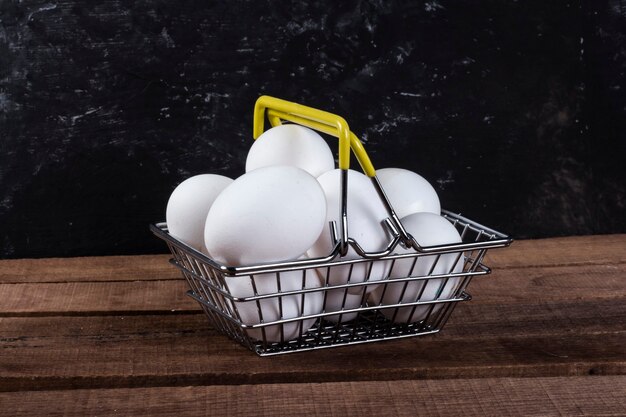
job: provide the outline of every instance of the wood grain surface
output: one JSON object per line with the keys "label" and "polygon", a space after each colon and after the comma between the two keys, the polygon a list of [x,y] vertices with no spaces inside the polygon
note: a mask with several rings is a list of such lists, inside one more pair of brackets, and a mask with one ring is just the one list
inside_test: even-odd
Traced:
{"label": "wood grain surface", "polygon": [[458,305],[444,330],[436,335],[267,358],[261,358],[214,330],[194,301],[185,296],[186,286],[166,255],[8,260],[0,262],[0,415],[196,415],[350,415],[368,413],[375,415],[460,415],[535,415],[626,415],[626,234],[519,241],[506,249],[492,250],[485,261],[494,273],[474,280],[469,288],[474,300]]}
{"label": "wood grain surface", "polygon": [[293,416],[304,415],[319,416],[392,415],[409,417],[430,415],[455,417],[461,416],[623,416],[626,408],[626,396],[614,387],[626,386],[626,376],[605,377],[501,378],[429,380],[283,384],[251,384],[232,386],[225,385],[123,389],[80,389],[74,390],[0,393],[0,402],[7,405],[5,412],[15,417],[36,415],[57,416],[111,415],[153,416],[190,415],[217,416]]}

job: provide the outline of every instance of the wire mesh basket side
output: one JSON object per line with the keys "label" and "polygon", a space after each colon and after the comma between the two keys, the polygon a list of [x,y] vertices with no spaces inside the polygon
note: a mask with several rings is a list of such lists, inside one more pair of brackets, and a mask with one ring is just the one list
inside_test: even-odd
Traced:
{"label": "wire mesh basket side", "polygon": [[201,260],[197,259],[193,254],[174,245],[167,243],[173,257],[170,262],[180,270],[189,287],[187,294],[198,301],[213,326],[220,332],[242,343],[246,343],[247,337],[241,329],[232,319],[236,314],[236,310],[229,298],[224,296],[223,287],[220,283],[222,278],[220,273],[216,271]]}
{"label": "wire mesh basket side", "polygon": [[[267,269],[257,268],[255,273],[243,275],[235,270],[221,267],[212,260],[169,235],[164,224],[152,228],[154,233],[166,241],[173,256],[172,263],[180,269],[189,286],[188,294],[198,302],[215,329],[262,356],[431,334],[441,330],[451,315],[457,303],[471,299],[466,290],[472,278],[491,272],[483,263],[487,250],[493,247],[506,246],[511,241],[506,236],[458,215],[444,211],[443,215],[458,229],[463,243],[436,248],[426,248],[424,253],[393,254],[379,259],[348,259],[343,258],[305,265],[294,262]],[[335,274],[343,279],[338,281],[334,279]]]}

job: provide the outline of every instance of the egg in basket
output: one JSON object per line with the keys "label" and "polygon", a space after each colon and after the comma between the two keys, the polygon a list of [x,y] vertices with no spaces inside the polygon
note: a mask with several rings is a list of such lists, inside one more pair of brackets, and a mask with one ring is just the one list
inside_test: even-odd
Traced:
{"label": "egg in basket", "polygon": [[[189,286],[188,294],[198,302],[215,328],[260,355],[270,355],[437,333],[442,329],[457,303],[471,298],[466,290],[472,278],[491,272],[482,262],[488,249],[508,246],[513,240],[501,233],[442,209],[436,192],[426,180],[414,172],[397,168],[375,170],[362,144],[342,117],[320,110],[268,96],[257,99],[254,110],[253,142],[246,161],[246,173],[234,180],[215,174],[203,174],[185,180],[174,190],[168,202],[165,223],[151,225],[152,232],[166,242],[173,256],[171,263],[181,270]],[[338,138],[338,169],[327,142],[318,132]],[[359,163],[363,173],[349,168],[351,150]],[[272,126],[264,130],[266,117]]]}

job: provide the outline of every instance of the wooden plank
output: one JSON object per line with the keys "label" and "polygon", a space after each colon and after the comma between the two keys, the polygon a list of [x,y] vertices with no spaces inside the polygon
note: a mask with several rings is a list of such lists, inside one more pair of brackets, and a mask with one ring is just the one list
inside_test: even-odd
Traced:
{"label": "wooden plank", "polygon": [[72,258],[15,259],[7,260],[0,260],[0,283],[56,282],[116,281],[157,280],[181,279],[182,277],[179,270],[168,263],[170,256],[166,255],[139,255],[135,256],[80,257]]}
{"label": "wooden plank", "polygon": [[54,283],[42,283],[6,284],[0,285],[0,316],[29,315],[56,315],[118,313],[160,312],[177,311],[181,312],[198,311],[199,307],[195,301],[186,295],[187,288],[184,280],[151,281],[82,282]]}
{"label": "wooden plank", "polygon": [[442,333],[446,339],[453,339],[479,336],[480,338],[505,336],[510,337],[524,337],[546,335],[575,335],[588,336],[625,330],[626,316],[626,299],[618,300],[605,299],[591,301],[581,300],[561,301],[542,303],[535,303],[531,300],[524,304],[505,304],[501,305],[472,302],[458,304]]}
{"label": "wooden plank", "polygon": [[[613,300],[598,300],[594,301],[576,301],[540,304],[535,303],[503,305],[472,303],[459,303],[442,333],[435,337],[451,341],[466,337],[480,338],[508,336],[570,335],[574,334],[587,335],[607,333],[623,330],[626,322],[626,303]],[[139,332],[144,338],[152,332],[161,333],[180,333],[201,332],[208,337],[218,337],[204,314],[199,310],[180,316],[175,312],[159,315],[58,316],[30,317],[0,317],[0,341],[14,339],[62,337],[113,338],[120,334],[131,335]],[[425,343],[432,337],[420,338],[420,343]]]}
{"label": "wooden plank", "polygon": [[[0,284],[0,316],[72,314],[123,314],[133,312],[195,311],[199,308],[185,293],[187,289],[184,279],[159,281],[138,281],[43,283],[28,283]],[[492,275],[479,277],[473,280],[468,290],[474,297],[473,302],[499,304],[526,303],[530,300],[536,303],[572,300],[583,298],[592,300],[609,299],[623,299],[626,295],[626,263],[620,264],[571,266],[547,268],[514,268],[495,271]]]}
{"label": "wooden plank", "polygon": [[543,239],[515,241],[510,247],[503,249],[496,249],[488,251],[486,258],[486,264],[494,268],[553,266],[604,264],[626,262],[626,234],[613,234],[611,235],[577,236]]}
{"label": "wooden plank", "polygon": [[13,417],[28,416],[80,416],[91,415],[178,416],[290,416],[297,415],[318,416],[387,415],[412,417],[416,415],[459,416],[538,416],[555,415],[578,416],[623,416],[626,410],[626,376],[552,378],[495,378],[439,380],[375,381],[228,386],[224,385],[122,389],[77,390],[0,393],[4,413]]}
{"label": "wooden plank", "polygon": [[[5,354],[0,359],[0,390],[9,391],[21,390],[176,385],[313,382],[434,378],[515,377],[553,376],[626,373],[626,358],[623,347],[626,342],[625,316],[623,307],[608,300],[597,306],[596,302],[559,304],[544,307],[530,304],[515,308],[484,305],[480,320],[471,323],[472,315],[460,314],[438,335],[266,358],[261,358],[211,329],[201,314],[190,315],[11,318],[0,318],[0,348]],[[589,317],[605,318],[601,324]]]}
{"label": "wooden plank", "polygon": [[[135,257],[77,258],[69,260],[42,260],[38,268],[24,269],[13,277],[29,276],[23,280],[12,278],[0,260],[0,391],[101,388],[101,392],[113,388],[208,386],[207,390],[231,384],[252,384],[255,391],[265,384],[289,385],[289,383],[323,384],[353,381],[521,377],[535,378],[626,374],[626,263],[617,249],[623,249],[621,237],[565,238],[561,244],[539,243],[541,250],[525,248],[532,262],[521,264],[503,257],[495,262],[493,275],[475,279],[469,289],[475,300],[458,305],[446,329],[439,335],[262,359],[213,330],[196,304],[185,295],[185,283],[163,255],[126,274],[124,265],[135,260]],[[233,401],[246,393],[225,386],[222,394]],[[92,280],[81,267],[90,264]],[[579,243],[562,250],[571,238]],[[302,392],[285,398],[302,398]],[[518,245],[501,251],[506,254]]]}
{"label": "wooden plank", "polygon": [[[169,255],[141,255],[139,256],[119,256],[33,259],[0,260],[0,283],[97,281],[140,280],[155,280],[177,279],[181,277],[179,271],[168,263]],[[485,263],[495,269],[525,267],[581,265],[597,265],[626,262],[626,234],[586,236],[516,241],[509,248],[489,250]]]}
{"label": "wooden plank", "polygon": [[626,263],[619,264],[585,265],[556,267],[539,267],[496,269],[490,275],[478,277],[472,281],[468,290],[474,297],[472,302],[503,304],[514,303],[526,303],[531,300],[537,303],[542,303],[554,301],[612,299],[623,300],[626,295]]}

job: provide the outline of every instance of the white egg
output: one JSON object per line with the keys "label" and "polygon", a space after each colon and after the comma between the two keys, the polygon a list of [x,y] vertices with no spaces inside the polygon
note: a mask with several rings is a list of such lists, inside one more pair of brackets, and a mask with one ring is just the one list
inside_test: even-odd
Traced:
{"label": "white egg", "polygon": [[204,244],[204,227],[206,218],[210,208],[217,197],[233,180],[224,176],[213,174],[201,174],[189,178],[178,185],[169,197],[166,210],[166,220],[169,232],[173,236],[199,251],[205,251]]}
{"label": "white egg", "polygon": [[[402,302],[431,301],[438,299],[450,298],[457,288],[460,277],[449,278],[429,279],[426,287],[422,290],[426,281],[412,281],[408,283],[391,283],[378,286],[370,295],[369,300],[371,305],[378,305],[381,301],[383,305],[396,304]],[[424,212],[412,214],[401,219],[406,229],[418,242],[422,246],[461,243],[461,238],[455,227],[443,217],[433,213]],[[431,255],[419,257],[413,268],[414,259],[410,258],[396,260],[390,273],[390,280],[411,276],[415,277],[428,275],[431,270],[433,275],[439,274],[458,273],[463,271],[464,259],[457,253],[442,254],[437,260],[437,255]],[[425,319],[429,314],[433,315],[441,310],[442,304],[417,306],[413,312],[413,306],[398,308],[382,309],[381,312],[388,318],[398,322],[415,322]],[[398,247],[397,253],[407,253],[415,251]]]}
{"label": "white egg", "polygon": [[[261,320],[265,323],[282,319],[287,319],[321,313],[323,304],[323,293],[319,291],[302,294],[296,294],[270,297],[256,301],[234,302],[235,306],[243,324],[248,325],[260,324]],[[305,276],[302,271],[290,271],[278,273],[255,274],[252,278],[248,276],[226,278],[229,291],[234,297],[250,297],[256,295],[276,294],[280,285],[280,292],[298,290],[304,288],[318,288],[322,285],[319,277],[312,271],[308,271]],[[302,321],[296,321],[247,330],[248,335],[255,340],[263,340],[263,332],[267,342],[276,342],[292,340],[307,332],[316,322],[316,317]]]}
{"label": "white egg", "polygon": [[206,218],[204,237],[206,247],[210,255],[217,261],[226,265],[236,266],[283,261],[299,258],[317,239],[325,225],[326,211],[326,203],[324,193],[317,180],[304,170],[291,166],[271,166],[257,169],[244,174],[223,190],[212,205]]}
{"label": "white egg", "polygon": [[441,207],[439,198],[435,190],[429,182],[418,174],[409,170],[397,168],[385,168],[376,170],[376,175],[398,217],[401,218],[413,213],[422,212],[429,212],[437,214],[441,214]]}
{"label": "white egg", "polygon": [[315,177],[334,169],[335,165],[334,155],[325,140],[315,131],[300,125],[292,124],[285,124],[268,129],[255,140],[249,151],[246,162],[246,172],[262,167],[278,165],[289,165],[298,167],[305,170]]}
{"label": "white egg", "polygon": [[[361,287],[361,292],[356,294],[352,294],[342,289],[327,290],[324,307],[325,312],[339,311],[344,310],[353,309],[361,307],[363,298],[363,290]],[[324,318],[329,321],[335,323],[339,322],[344,323],[353,320],[357,317],[358,313],[348,313],[326,316]]]}
{"label": "white egg", "polygon": [[[385,249],[391,239],[382,222],[388,215],[370,179],[357,171],[349,170],[348,179],[347,207],[348,225],[348,234],[368,252],[379,251]],[[337,285],[341,284],[380,280],[387,276],[389,263],[383,261],[356,263],[353,265],[335,266],[331,268],[328,278],[329,285]],[[340,209],[341,194],[340,189],[340,176],[341,170],[337,169],[326,173],[318,178],[326,197],[327,210],[326,215],[326,224],[331,221],[335,221],[339,232],[341,224]],[[311,258],[329,255],[333,247],[330,231],[326,226],[319,238],[307,253]],[[356,259],[361,258],[351,247],[344,259]],[[363,288],[353,287],[348,292],[357,294]],[[324,277],[327,271],[321,268],[320,273]]]}

